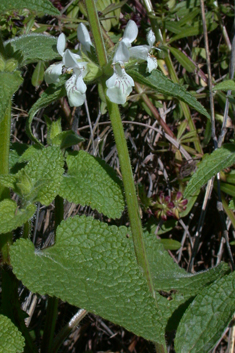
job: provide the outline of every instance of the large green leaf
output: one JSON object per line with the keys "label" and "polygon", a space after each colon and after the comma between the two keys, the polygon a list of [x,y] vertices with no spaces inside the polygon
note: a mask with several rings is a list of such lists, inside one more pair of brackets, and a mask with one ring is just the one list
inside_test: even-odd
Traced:
{"label": "large green leaf", "polygon": [[1,326],[0,333],[0,352],[3,353],[22,353],[25,345],[25,340],[21,333],[18,329],[12,322],[10,319],[5,316],[0,314],[0,328]]}
{"label": "large green leaf", "polygon": [[122,190],[122,185],[120,179],[118,179],[114,170],[99,158],[91,156],[89,153],[81,150],[75,155],[69,155],[66,160],[68,167],[68,173],[63,178],[59,192],[60,196],[71,202],[83,205],[83,206],[88,205],[111,218],[120,218],[125,206]]}
{"label": "large green leaf", "polygon": [[1,122],[5,115],[8,108],[11,103],[12,95],[16,92],[23,80],[20,75],[20,71],[16,71],[12,72],[0,72],[0,122]]}
{"label": "large green leaf", "polygon": [[[42,251],[34,249],[33,244],[28,240],[23,239],[19,240],[11,247],[10,253],[14,274],[33,292],[37,292],[42,295],[47,294],[58,297],[72,304],[86,309],[120,325],[137,334],[153,341],[164,342],[164,333],[168,320],[176,308],[192,295],[192,291],[185,296],[181,293],[172,294],[171,301],[156,292],[157,308],[155,301],[149,293],[147,284],[136,262],[134,249],[130,230],[125,227],[110,226],[88,217],[75,216],[62,222],[57,229],[56,242],[54,246]],[[154,272],[159,264],[158,272],[153,276],[154,286],[158,289],[163,284],[165,288],[169,288],[172,279],[183,271],[173,266],[172,277],[170,274],[173,263],[168,253],[163,250],[163,246],[153,235],[146,237],[148,255],[151,261],[151,268]],[[207,272],[207,279],[204,284],[208,283],[224,274],[227,270],[227,266],[222,265],[215,270]],[[198,287],[192,282],[196,294],[202,283],[197,282]],[[213,273],[210,279],[208,273]],[[158,278],[162,282],[159,286]]]}
{"label": "large green leaf", "polygon": [[27,133],[31,139],[33,141],[40,145],[42,145],[41,144],[33,134],[32,132],[31,125],[33,119],[35,115],[40,109],[45,107],[52,103],[53,102],[66,95],[66,91],[64,85],[66,81],[66,77],[61,76],[60,81],[56,84],[51,85],[43,92],[41,96],[37,101],[32,107],[29,112],[29,117],[27,122],[26,129]]}
{"label": "large green leaf", "polygon": [[15,201],[7,199],[6,199],[0,202],[0,234],[7,233],[21,226],[29,220],[34,214],[36,210],[36,206],[32,204],[30,204],[25,208],[18,208],[18,207]]}
{"label": "large green leaf", "polygon": [[206,155],[198,166],[198,168],[191,178],[188,184],[184,193],[184,197],[192,196],[194,193],[210,180],[210,179],[224,168],[227,168],[235,163],[235,144],[228,144],[223,145],[222,147],[214,151],[210,155]]}
{"label": "large green leaf", "polygon": [[147,285],[140,271],[135,259],[132,239],[126,237],[128,230],[124,227],[109,226],[90,217],[76,216],[61,223],[57,230],[56,245],[43,251],[35,250],[33,244],[28,240],[22,239],[18,241],[11,247],[10,254],[14,273],[29,289],[42,295],[47,294],[58,297],[71,304],[85,309],[123,326],[136,334],[150,340],[164,343],[164,328],[154,300],[149,293]]}
{"label": "large green leaf", "polygon": [[188,104],[200,113],[204,115],[208,118],[210,118],[210,116],[202,105],[198,102],[196,98],[194,97],[181,86],[178,84],[174,83],[160,72],[159,70],[153,70],[151,74],[145,73],[145,65],[140,65],[139,68],[128,69],[127,71],[132,77],[136,81],[140,83],[150,87],[154,89],[158,92],[177,98],[182,101]]}
{"label": "large green leaf", "polygon": [[180,323],[176,334],[175,343],[176,352],[179,353],[183,352],[198,353],[206,353],[210,352],[222,335],[225,329],[231,320],[235,310],[235,273],[230,274],[230,275],[218,280],[209,287],[205,288],[194,300],[188,308],[183,317]]}
{"label": "large green leaf", "polygon": [[10,40],[5,42],[4,45],[11,45],[13,52],[19,51],[22,53],[23,59],[21,63],[21,67],[29,63],[41,61],[47,61],[52,60],[58,57],[59,55],[56,48],[57,38],[49,36],[42,34],[29,34],[27,35],[23,35]]}
{"label": "large green leaf", "polygon": [[35,12],[40,13],[56,16],[56,15],[60,15],[60,13],[52,4],[49,0],[36,0],[38,1],[32,0],[1,0],[0,5],[0,13],[2,13],[14,10],[21,10],[25,9],[25,8]]}

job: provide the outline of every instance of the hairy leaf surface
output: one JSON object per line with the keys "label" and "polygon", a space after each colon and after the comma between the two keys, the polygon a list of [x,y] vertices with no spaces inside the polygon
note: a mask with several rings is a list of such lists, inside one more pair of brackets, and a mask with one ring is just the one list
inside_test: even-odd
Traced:
{"label": "hairy leaf surface", "polygon": [[210,155],[206,155],[198,166],[198,168],[191,178],[186,188],[184,195],[185,198],[192,195],[205,184],[215,175],[223,169],[229,167],[235,163],[235,144],[228,144],[223,145],[222,147],[214,151]]}
{"label": "hairy leaf surface", "polygon": [[[172,294],[170,300],[156,292],[157,308],[155,301],[150,295],[147,284],[136,262],[134,248],[130,230],[124,227],[109,226],[90,217],[76,216],[62,222],[57,229],[56,242],[54,246],[42,251],[35,250],[31,241],[23,239],[18,240],[11,248],[10,254],[14,273],[31,291],[58,297],[72,304],[86,309],[120,325],[140,336],[153,341],[164,342],[164,333],[168,320],[176,308],[192,295],[192,291],[186,295],[179,293]],[[178,276],[178,282],[182,281],[178,274],[183,271],[173,268],[171,272],[172,260],[168,253],[163,250],[163,245],[159,243],[155,236],[150,236],[146,239],[148,256],[150,257],[152,270],[155,270],[154,264],[160,267],[154,278],[154,284],[156,288],[160,287],[158,280],[159,273],[167,267],[160,280],[166,289],[170,287],[169,283],[173,278]],[[207,274],[207,283],[216,278],[220,277],[228,269],[222,265],[215,270],[216,274],[212,279],[208,279],[210,271]],[[200,289],[199,280],[197,288],[193,283],[195,294]]]}
{"label": "hairy leaf surface", "polygon": [[30,204],[25,208],[18,208],[18,207],[15,201],[7,199],[6,199],[0,202],[0,233],[7,233],[21,226],[25,223],[34,215],[36,209],[36,205]]}
{"label": "hairy leaf surface", "polygon": [[59,193],[61,197],[65,198],[70,202],[80,204],[83,206],[88,205],[107,216],[111,218],[120,218],[125,206],[121,182],[112,168],[99,158],[92,156],[86,152],[81,150],[76,156],[68,155],[66,160],[68,167],[68,173],[63,176]]}
{"label": "hairy leaf surface", "polygon": [[198,353],[206,353],[210,352],[222,335],[225,329],[231,320],[235,310],[235,272],[218,280],[210,286],[206,288],[199,294],[197,296],[188,308],[183,317],[179,325],[176,335],[175,344],[176,352],[179,353],[183,352]]}
{"label": "hairy leaf surface", "polygon": [[[15,71],[13,72],[0,72],[0,122],[2,121],[10,104],[11,104],[12,95],[16,92],[23,80],[20,75],[20,71]],[[1,131],[0,133],[0,138],[1,136]]]}
{"label": "hairy leaf surface", "polygon": [[40,201],[44,205],[49,205],[54,199],[58,193],[60,184],[64,170],[63,166],[64,164],[64,160],[63,155],[59,147],[47,147],[36,153],[33,159],[31,159],[27,165],[17,173],[16,178],[16,186],[25,199],[31,202]]}
{"label": "hairy leaf surface", "polygon": [[90,217],[76,216],[61,223],[57,230],[56,245],[43,251],[35,250],[33,244],[28,240],[22,239],[16,242],[11,248],[11,262],[15,274],[31,291],[58,297],[65,301],[99,315],[118,324],[139,335],[151,340],[164,341],[164,328],[154,300],[149,293],[146,283],[136,263],[132,241],[132,239],[126,237],[128,229],[124,227],[109,226]]}
{"label": "hairy leaf surface", "polygon": [[55,37],[42,34],[27,34],[29,35],[24,35],[17,37],[5,42],[4,45],[6,45],[10,43],[12,48],[14,52],[19,51],[22,53],[23,57],[21,64],[21,66],[34,62],[43,61],[47,61],[52,60],[60,56],[59,55],[56,48],[57,40]]}
{"label": "hairy leaf surface", "polygon": [[22,353],[25,345],[25,340],[21,333],[18,329],[12,322],[9,318],[5,316],[0,314],[0,328],[1,326],[0,333],[0,352],[3,353]]}
{"label": "hairy leaf surface", "polygon": [[49,0],[36,0],[38,1],[30,0],[23,0],[25,1],[19,0],[1,0],[0,5],[0,13],[2,13],[14,10],[19,10],[28,9],[32,11],[34,11],[38,13],[42,13],[57,16],[55,15],[60,15],[60,13],[52,4]]}

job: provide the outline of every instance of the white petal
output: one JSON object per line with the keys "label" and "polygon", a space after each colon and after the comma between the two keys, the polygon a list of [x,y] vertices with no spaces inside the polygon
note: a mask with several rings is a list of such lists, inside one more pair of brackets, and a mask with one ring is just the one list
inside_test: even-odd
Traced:
{"label": "white petal", "polygon": [[59,77],[62,73],[63,62],[62,64],[62,62],[58,62],[60,63],[50,65],[46,71],[45,72],[44,77],[47,84],[54,83],[58,82],[59,81]]}
{"label": "white petal", "polygon": [[86,69],[87,63],[85,62],[79,62],[77,67],[73,69],[73,70],[77,77],[81,76],[83,78],[86,76],[87,72],[87,67]]}
{"label": "white petal", "polygon": [[113,75],[106,81],[106,85],[108,89],[106,93],[107,93],[107,95],[111,101],[117,104],[124,104],[126,101],[127,96],[131,93],[132,89],[132,86],[134,86],[134,82],[132,78],[125,72],[124,68],[121,68],[120,65],[116,65],[114,69],[115,71]]}
{"label": "white petal", "polygon": [[128,62],[130,57],[129,51],[127,46],[126,46],[124,42],[121,41],[119,44],[114,56],[113,61],[114,65],[116,63],[121,63]]}
{"label": "white petal", "polygon": [[89,33],[86,27],[83,23],[81,23],[78,25],[77,32],[77,37],[80,42],[82,45],[85,51],[90,51],[90,47],[93,46]]}
{"label": "white petal", "polygon": [[76,82],[76,89],[82,93],[85,93],[87,89],[87,87],[83,80],[82,76],[78,76]]}
{"label": "white petal", "polygon": [[140,45],[142,46],[136,46],[129,49],[130,58],[131,57],[133,57],[138,59],[147,60],[149,50],[150,50],[149,46],[145,45]]}
{"label": "white petal", "polygon": [[67,94],[70,106],[80,106],[84,103],[86,96],[85,94],[86,90],[86,86],[81,77],[77,77],[77,75],[75,74],[73,75],[72,75],[70,79],[66,81],[65,87],[66,87]]}
{"label": "white petal", "polygon": [[78,55],[73,53],[69,50],[67,49],[64,54],[63,58],[63,62],[66,68],[73,68],[77,66],[78,64],[77,59],[78,59],[82,58]]}
{"label": "white petal", "polygon": [[138,32],[138,28],[136,24],[133,20],[129,20],[125,29],[124,34],[122,40],[128,47],[130,47],[132,42],[137,38]]}
{"label": "white petal", "polygon": [[61,33],[58,38],[57,41],[57,50],[60,55],[63,56],[66,45],[66,35],[65,37],[64,33]]}
{"label": "white petal", "polygon": [[156,69],[158,65],[157,60],[154,56],[150,55],[149,55],[147,59],[147,69],[146,71],[150,73],[152,72],[152,70]]}
{"label": "white petal", "polygon": [[147,34],[147,40],[150,47],[151,49],[153,45],[156,41],[156,38],[154,32],[153,33],[152,28]]}
{"label": "white petal", "polygon": [[123,91],[118,87],[112,87],[107,89],[106,93],[111,102],[118,104],[124,104],[126,101],[127,96],[130,94],[131,90],[130,91],[130,92]]}

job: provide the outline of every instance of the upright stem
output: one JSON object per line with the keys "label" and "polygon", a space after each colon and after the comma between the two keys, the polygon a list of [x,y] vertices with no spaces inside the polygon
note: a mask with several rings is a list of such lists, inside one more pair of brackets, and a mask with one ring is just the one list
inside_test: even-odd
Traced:
{"label": "upright stem", "polygon": [[[137,261],[142,270],[147,281],[148,287],[154,298],[155,298],[155,293],[150,272],[144,241],[137,197],[128,150],[120,114],[117,104],[111,103],[107,98],[107,106],[112,126],[117,149],[120,163],[127,206],[134,245]],[[87,13],[94,39],[97,54],[100,67],[104,67],[107,63],[107,58],[102,36],[98,17],[94,0],[87,0],[85,1]],[[105,83],[102,81],[103,90],[105,91]]]}

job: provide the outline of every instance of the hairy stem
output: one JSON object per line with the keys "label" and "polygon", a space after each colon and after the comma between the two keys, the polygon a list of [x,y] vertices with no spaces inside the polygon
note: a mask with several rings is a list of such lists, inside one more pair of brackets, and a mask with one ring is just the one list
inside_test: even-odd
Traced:
{"label": "hairy stem", "polygon": [[[107,106],[112,126],[117,149],[120,163],[123,180],[123,182],[129,217],[137,261],[143,272],[148,284],[149,290],[155,298],[155,294],[146,253],[142,230],[141,219],[140,220],[139,207],[136,192],[132,171],[127,145],[118,105],[110,102],[107,98]],[[94,39],[98,59],[100,67],[104,67],[107,63],[107,58],[97,13],[94,0],[87,0],[85,1],[87,13]],[[105,92],[105,83],[102,82],[103,91]]]}

